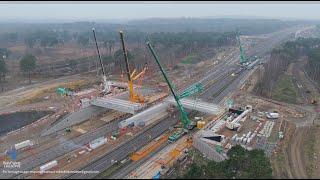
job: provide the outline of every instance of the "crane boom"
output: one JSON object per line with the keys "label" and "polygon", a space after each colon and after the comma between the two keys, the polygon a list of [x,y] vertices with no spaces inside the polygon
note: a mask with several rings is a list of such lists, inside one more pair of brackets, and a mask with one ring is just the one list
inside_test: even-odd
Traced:
{"label": "crane boom", "polygon": [[105,70],[103,65],[99,50],[96,38],[95,29],[96,28],[92,28],[93,33],[96,47],[98,55],[101,68],[102,68],[103,76],[106,76]]}
{"label": "crane boom", "polygon": [[96,38],[95,29],[96,28],[92,28],[93,33],[96,47],[98,56],[99,58],[100,65],[102,70],[103,76],[103,84],[104,88],[102,92],[105,93],[110,93],[111,91],[111,85],[113,85],[113,83],[109,81],[107,81],[106,73],[104,68],[100,54],[100,53],[97,42]]}
{"label": "crane boom", "polygon": [[134,76],[136,72],[136,69],[133,69],[135,70],[131,73],[130,78],[132,79]]}
{"label": "crane boom", "polygon": [[240,53],[240,64],[242,64],[246,62],[247,60],[246,55],[245,57],[245,53],[242,46],[240,38],[240,34],[238,30],[236,33],[236,37],[238,41],[239,45]]}
{"label": "crane boom", "polygon": [[[130,97],[130,101],[135,102],[144,103],[144,101],[145,101],[143,96],[138,96],[134,91],[133,84],[133,80],[137,79],[135,75],[136,71],[136,68],[131,75],[129,66],[128,57],[124,41],[124,38],[123,31],[119,31],[120,35],[121,42],[122,44],[122,48],[124,56],[126,67],[127,74],[128,80],[128,84]],[[140,75],[138,76],[141,76],[141,73],[139,73]],[[142,75],[144,73],[143,71]]]}
{"label": "crane boom", "polygon": [[174,98],[177,103],[179,109],[182,116],[182,122],[185,129],[190,129],[189,127],[191,123],[192,122],[188,119],[187,114],[184,109],[181,103],[179,98],[176,94],[173,89],[173,87],[166,74],[164,69],[163,68],[155,51],[150,43],[151,42],[147,42],[147,44],[153,56],[156,61],[157,65],[159,66],[160,70],[162,73],[167,83]]}
{"label": "crane boom", "polygon": [[202,91],[203,89],[203,85],[201,83],[197,83],[197,84],[190,87],[183,91],[179,96],[180,99],[182,99],[182,98],[190,96],[194,94]]}
{"label": "crane boom", "polygon": [[146,72],[147,68],[146,66],[143,70],[144,71],[142,71],[138,74],[136,76],[132,77],[132,80],[135,80],[139,78]]}
{"label": "crane boom", "polygon": [[131,80],[131,75],[129,67],[127,52],[125,46],[124,40],[123,31],[118,32],[120,33],[120,35],[122,46],[124,56],[125,60],[126,68],[128,79],[130,82]]}

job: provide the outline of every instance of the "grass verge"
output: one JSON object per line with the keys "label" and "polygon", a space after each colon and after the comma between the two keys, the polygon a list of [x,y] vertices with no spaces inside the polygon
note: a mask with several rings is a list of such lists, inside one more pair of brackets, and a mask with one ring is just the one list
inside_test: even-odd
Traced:
{"label": "grass verge", "polygon": [[276,100],[285,102],[290,103],[295,103],[297,102],[298,94],[297,89],[296,89],[290,76],[288,75],[283,75],[277,82],[276,86],[273,92],[273,98]]}

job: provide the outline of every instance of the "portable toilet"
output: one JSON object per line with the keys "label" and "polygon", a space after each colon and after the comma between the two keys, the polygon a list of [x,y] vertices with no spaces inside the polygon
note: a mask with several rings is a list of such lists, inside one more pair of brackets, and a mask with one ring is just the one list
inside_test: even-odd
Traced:
{"label": "portable toilet", "polygon": [[204,128],[205,124],[205,121],[197,121],[197,128],[200,129]]}
{"label": "portable toilet", "polygon": [[215,149],[219,154],[221,154],[223,150],[221,145],[217,145],[216,144]]}

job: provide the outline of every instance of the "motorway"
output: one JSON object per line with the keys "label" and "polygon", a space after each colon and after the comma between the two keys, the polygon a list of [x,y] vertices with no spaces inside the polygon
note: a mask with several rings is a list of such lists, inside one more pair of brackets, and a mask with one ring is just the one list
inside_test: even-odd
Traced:
{"label": "motorway", "polygon": [[[81,170],[86,171],[98,171],[102,172],[108,168],[112,166],[111,160],[115,160],[120,161],[128,156],[129,153],[133,151],[134,146],[142,147],[148,144],[152,140],[160,135],[166,131],[175,124],[177,123],[178,119],[172,117],[166,117],[157,124],[145,130],[146,132],[140,134],[140,135],[133,137],[133,139],[127,141],[111,152],[108,153],[103,157],[97,161],[91,163],[91,164],[87,165]],[[209,87],[212,83],[211,82],[217,83],[221,81],[219,81],[219,77],[223,74],[228,72],[224,70],[226,65],[228,65],[228,60],[232,60],[236,61],[238,53],[233,53],[228,56],[226,61],[224,61],[211,71],[207,72],[207,75],[199,81],[203,84],[205,89]],[[71,175],[67,175],[63,178],[70,178],[74,179],[83,178],[89,179],[95,177],[95,174],[75,174]],[[152,138],[146,141],[146,137],[145,133],[151,134]],[[199,96],[203,96],[205,100],[205,94]],[[217,74],[221,74],[220,76]],[[234,66],[231,67],[234,68]]]}
{"label": "motorway", "polygon": [[[199,81],[205,85],[205,93],[199,96],[202,99],[217,103],[221,101],[227,95],[235,91],[243,79],[249,71],[245,70],[241,71],[237,76],[223,75],[239,67],[236,64],[239,58],[239,53],[231,53],[229,57],[211,70],[207,72],[205,77]],[[157,137],[168,129],[169,127],[174,125],[177,121],[177,119],[172,117],[166,117],[157,124],[149,128],[120,145],[110,152],[106,153],[106,155],[96,161],[84,166],[81,170],[93,170],[102,172],[103,171],[111,166],[111,160],[121,160],[127,157],[130,152],[132,152],[134,147],[141,147],[145,145],[153,139]],[[69,147],[67,142],[58,145],[50,149],[50,150],[39,153],[36,157],[30,156],[22,161],[22,166],[20,170],[31,170],[40,165],[56,158],[77,148],[73,146]],[[98,129],[97,131],[81,135],[73,140],[74,144],[84,144],[88,142],[115,130],[117,127],[119,120],[118,120]],[[262,56],[273,47],[272,46],[278,43],[282,40],[287,40],[287,36],[279,36],[279,33],[275,33],[275,35],[268,37],[268,43],[262,43],[261,45],[253,47],[252,50],[248,51],[248,54],[256,54],[254,52],[260,52],[255,55]],[[65,176],[67,178],[93,178],[96,174],[73,174]],[[7,174],[3,177],[2,174],[0,178],[24,178],[24,174],[19,174],[18,176]],[[146,133],[150,134],[152,138],[146,141]],[[284,31],[288,34],[294,32],[291,27],[290,30]]]}
{"label": "motorway", "polygon": [[[223,98],[237,89],[246,76],[249,71],[245,70],[241,71],[238,75],[234,76],[226,75],[224,74],[229,74],[229,72],[240,67],[236,63],[239,58],[239,53],[233,53],[224,61],[206,74],[199,82],[205,85],[205,92],[199,97],[204,100],[208,100],[212,101],[216,103],[220,102]],[[98,171],[102,172],[112,166],[111,162],[110,164],[111,159],[120,161],[128,156],[132,146],[131,142],[139,142],[138,146],[141,147],[147,144],[146,140],[140,142],[140,138],[145,139],[145,133],[143,133],[138,136],[132,138],[132,140],[128,141],[120,146],[115,150],[107,154],[99,160],[91,163],[80,170],[91,170]],[[268,39],[263,43],[254,47],[248,51],[248,54],[256,55],[264,59],[266,54],[271,50],[273,46],[285,40],[288,40],[290,34],[296,31],[298,28],[292,28],[279,32],[274,33],[274,35],[268,37]],[[158,124],[151,128],[147,130],[149,133],[153,134],[152,138],[156,138],[159,132],[163,132],[167,130],[171,125],[166,126],[162,124],[166,122],[171,122],[178,121],[171,118],[166,118]],[[66,176],[65,178],[93,178],[96,176],[93,174],[75,174]]]}
{"label": "motorway", "polygon": [[[28,171],[33,169],[41,165],[46,162],[50,161],[65,154],[70,152],[95,139],[98,137],[104,136],[106,134],[111,133],[117,129],[118,128],[118,124],[123,118],[111,122],[97,129],[96,131],[87,133],[77,137],[72,140],[66,141],[64,141],[59,144],[55,146],[40,152],[34,156],[30,156],[24,159],[20,160],[21,164],[21,168],[17,169],[13,168],[12,171]],[[2,173],[1,178],[22,178],[26,176],[26,174],[20,174],[16,175],[12,174],[3,174]],[[0,172],[2,172],[3,168],[2,169],[1,167]]]}
{"label": "motorway", "polygon": [[[154,139],[158,137],[166,131],[167,131],[168,127],[172,127],[176,124],[178,120],[176,118],[170,117],[164,117],[166,118],[161,119],[158,123],[147,129],[141,132],[136,136],[129,139],[125,142],[116,148],[112,151],[108,153],[103,157],[98,160],[87,165],[82,169],[80,170],[87,171],[97,171],[101,172],[113,165],[112,164],[111,160],[115,160],[119,161],[126,158],[130,152],[134,152],[136,149],[136,147],[141,147],[146,145]],[[75,174],[71,175],[68,175],[63,178],[82,179],[90,179],[94,178],[97,174]],[[152,138],[147,138],[146,134],[147,134]]]}

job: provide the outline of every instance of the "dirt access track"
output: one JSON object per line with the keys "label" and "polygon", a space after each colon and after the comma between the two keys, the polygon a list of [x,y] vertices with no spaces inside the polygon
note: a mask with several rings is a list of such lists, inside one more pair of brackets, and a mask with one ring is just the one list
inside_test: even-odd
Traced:
{"label": "dirt access track", "polygon": [[57,87],[71,82],[82,80],[86,80],[88,76],[80,76],[78,73],[77,75],[67,76],[69,77],[64,77],[40,83],[30,85],[16,89],[0,94],[0,113],[11,111],[15,111],[14,107],[13,106],[18,102],[26,98],[31,97],[35,94],[39,93],[39,91]]}
{"label": "dirt access track", "polygon": [[[303,98],[301,105],[291,105],[294,106],[299,107],[307,112],[308,112],[308,117],[304,121],[298,122],[293,122],[296,127],[290,136],[288,141],[285,146],[282,152],[277,156],[283,156],[283,161],[276,163],[275,168],[276,178],[320,178],[319,160],[317,160],[320,154],[320,141],[317,135],[311,128],[315,128],[320,129],[315,125],[320,123],[319,120],[319,113],[316,112],[316,106],[310,106],[310,98],[319,98],[319,92],[312,82],[311,83],[302,70],[302,67],[305,61],[299,61],[292,64],[289,72],[294,78],[295,85],[299,90],[299,92]],[[306,91],[310,89],[311,93],[307,94]],[[311,168],[313,170],[310,172]]]}
{"label": "dirt access track", "polygon": [[304,138],[307,137],[307,132],[309,128],[307,127],[299,127],[301,128],[296,128],[295,131],[294,135],[289,142],[289,145],[286,151],[288,156],[289,168],[287,169],[289,178],[308,178],[306,170],[306,165],[303,152],[304,148]]}

